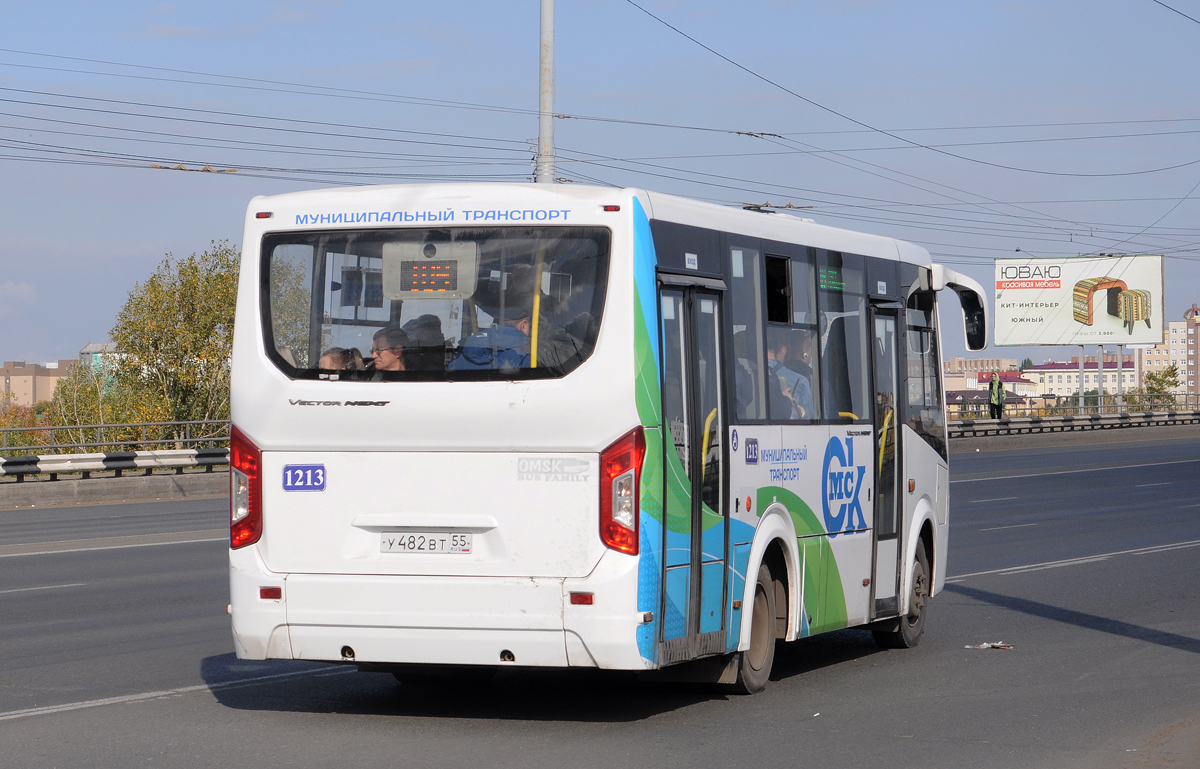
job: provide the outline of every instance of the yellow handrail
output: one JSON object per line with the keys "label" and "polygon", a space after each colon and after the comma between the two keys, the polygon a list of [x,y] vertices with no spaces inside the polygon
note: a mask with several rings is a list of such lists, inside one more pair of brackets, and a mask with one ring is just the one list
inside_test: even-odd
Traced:
{"label": "yellow handrail", "polygon": [[710,413],[706,419],[704,429],[704,438],[702,444],[703,448],[701,458],[701,479],[703,480],[705,476],[706,457],[708,452],[709,446],[710,426],[717,413],[717,409],[715,407]]}
{"label": "yellow handrail", "polygon": [[537,348],[539,325],[542,273],[545,248],[544,243],[539,249],[535,273],[534,292],[530,339],[531,368],[537,369]]}
{"label": "yellow handrail", "polygon": [[879,452],[879,458],[876,472],[878,473],[878,468],[882,466],[883,460],[884,449],[886,445],[887,435],[889,427],[894,411],[893,409],[889,408],[883,422]]}

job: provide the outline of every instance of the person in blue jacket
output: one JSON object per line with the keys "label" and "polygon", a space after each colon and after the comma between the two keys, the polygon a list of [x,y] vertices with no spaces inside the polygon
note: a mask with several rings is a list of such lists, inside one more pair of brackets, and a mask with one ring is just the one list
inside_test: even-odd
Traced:
{"label": "person in blue jacket", "polygon": [[505,304],[503,316],[492,326],[479,331],[463,341],[458,355],[447,364],[447,369],[457,371],[482,370],[508,370],[527,369],[531,366],[530,337],[532,326],[534,283],[533,267],[518,263],[507,275],[506,285],[502,288]]}

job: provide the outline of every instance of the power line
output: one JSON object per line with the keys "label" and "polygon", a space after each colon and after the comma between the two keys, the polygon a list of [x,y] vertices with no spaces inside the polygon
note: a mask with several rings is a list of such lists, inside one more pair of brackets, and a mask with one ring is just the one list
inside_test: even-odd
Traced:
{"label": "power line", "polygon": [[[407,104],[534,116],[539,114],[537,110],[509,106],[431,98],[377,91],[344,88],[292,81],[250,77],[65,55],[0,47],[0,53],[77,62],[130,69],[189,75],[235,82],[221,82],[149,76],[73,68],[0,62],[0,66],[49,71],[216,87],[237,87],[236,83],[249,83],[248,89],[299,95],[320,96]],[[1200,118],[1160,118],[1135,120],[1085,121],[894,128],[882,129],[890,133],[951,131],[1145,124],[1200,121]],[[749,136],[767,133],[763,131],[626,119],[607,116],[559,113],[554,116],[559,119],[602,122]],[[789,136],[877,133],[878,129],[867,127],[861,129],[773,133]]]}
{"label": "power line", "polygon": [[1150,0],[1153,2],[1193,22],[1200,24],[1200,21],[1193,17],[1159,0]]}
{"label": "power line", "polygon": [[750,75],[810,105],[854,124],[912,146],[964,161],[1010,171],[1060,177],[1085,178],[1105,178],[1131,176],[1163,172],[1193,165],[1200,164],[1200,158],[1187,162],[1159,168],[1125,172],[1095,173],[1063,172],[1024,168],[986,161],[959,154],[911,140],[897,134],[871,125],[807,97],[755,71],[723,54],[681,30],[632,0],[625,0],[628,4],[717,57]]}
{"label": "power line", "polygon": [[[350,99],[421,106],[482,111],[535,117],[540,112],[531,109],[427,98],[406,95],[246,77],[77,57],[32,52],[0,48],[0,53],[11,53],[30,56],[37,56],[136,69],[194,75],[242,82],[229,83],[98,71],[72,68],[0,62],[0,66],[17,68],[162,82],[322,97]],[[751,136],[761,132],[577,114],[555,113],[555,119],[600,122],[716,133]]]}

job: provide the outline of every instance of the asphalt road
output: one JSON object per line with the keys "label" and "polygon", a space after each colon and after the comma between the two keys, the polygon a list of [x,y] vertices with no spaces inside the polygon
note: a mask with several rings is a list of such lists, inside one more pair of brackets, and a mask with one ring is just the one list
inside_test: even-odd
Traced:
{"label": "asphalt road", "polygon": [[[505,671],[485,688],[444,690],[404,687],[388,675],[293,663],[242,663],[233,658],[226,614],[225,502],[217,500],[0,512],[0,766],[536,766],[661,766],[1112,767],[1195,766],[1200,757],[1200,440],[957,455],[952,458],[950,583],[933,601],[923,641],[915,650],[879,651],[864,631],[843,631],[781,647],[769,689],[753,697],[727,696],[699,686],[650,684],[613,674]],[[1012,643],[1013,650],[975,650],[964,646],[997,641]]]}

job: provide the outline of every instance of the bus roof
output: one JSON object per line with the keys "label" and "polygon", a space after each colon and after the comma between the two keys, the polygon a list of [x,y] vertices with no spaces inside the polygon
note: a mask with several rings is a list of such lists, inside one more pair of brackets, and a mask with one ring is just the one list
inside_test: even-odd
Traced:
{"label": "bus roof", "polygon": [[579,203],[609,204],[616,200],[638,197],[646,206],[650,218],[767,239],[930,266],[932,260],[926,249],[905,241],[824,225],[792,215],[737,208],[636,188],[619,189],[587,185],[538,185],[527,183],[435,183],[424,184],[377,185],[310,190],[253,198],[249,207],[255,211],[283,208],[294,210],[306,209],[324,211],[348,209],[368,205],[377,210],[389,205],[410,206],[416,203],[430,208],[467,206],[471,200],[481,197],[503,197],[515,206],[544,205],[552,198]]}
{"label": "bus roof", "polygon": [[886,237],[828,226],[792,215],[724,206],[661,193],[645,192],[652,204],[652,218],[684,224],[709,228],[777,241],[802,244],[815,247],[888,259],[896,259],[924,266],[931,265],[931,258],[925,249],[914,244]]}

